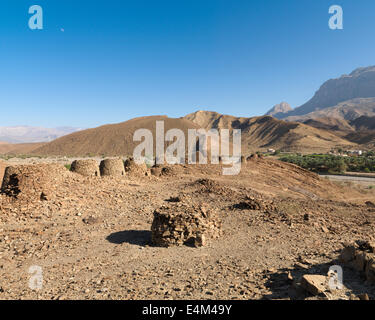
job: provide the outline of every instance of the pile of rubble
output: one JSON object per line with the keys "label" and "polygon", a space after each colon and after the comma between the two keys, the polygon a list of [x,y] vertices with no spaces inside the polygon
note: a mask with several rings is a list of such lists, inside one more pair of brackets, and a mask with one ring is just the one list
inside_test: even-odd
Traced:
{"label": "pile of rubble", "polygon": [[219,238],[222,233],[222,224],[221,220],[215,212],[202,205],[194,205],[177,202],[162,207],[154,211],[154,217],[151,229],[152,233],[152,241],[155,245],[164,247],[175,246],[180,246],[186,244],[191,244],[197,247],[204,246],[207,240]]}
{"label": "pile of rubble", "polygon": [[188,167],[184,165],[180,165],[176,164],[177,165],[156,165],[151,168],[151,175],[158,177],[166,177],[164,176],[173,177],[180,176],[181,174],[185,174],[189,173],[188,168]]}
{"label": "pile of rubble", "polygon": [[221,182],[210,179],[204,178],[203,179],[199,179],[192,183],[192,186],[197,187],[198,187],[197,193],[211,193],[227,197],[231,197],[236,195],[236,192],[230,188],[229,188],[221,183]]}
{"label": "pile of rubble", "polygon": [[275,212],[278,210],[276,205],[271,201],[260,199],[250,196],[246,196],[245,200],[233,206],[235,209],[248,210],[255,210],[267,212]]}

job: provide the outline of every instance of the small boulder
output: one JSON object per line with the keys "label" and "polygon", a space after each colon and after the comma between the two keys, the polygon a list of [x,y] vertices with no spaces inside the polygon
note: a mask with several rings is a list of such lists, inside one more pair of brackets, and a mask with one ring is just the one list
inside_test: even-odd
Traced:
{"label": "small boulder", "polygon": [[301,285],[305,290],[314,295],[319,295],[323,293],[327,290],[327,283],[328,281],[326,276],[320,275],[304,275],[301,281]]}

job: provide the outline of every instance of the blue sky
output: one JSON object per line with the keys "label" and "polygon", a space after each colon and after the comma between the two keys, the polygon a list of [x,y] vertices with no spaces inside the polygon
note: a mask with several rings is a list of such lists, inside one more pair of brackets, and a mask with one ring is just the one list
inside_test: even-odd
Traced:
{"label": "blue sky", "polygon": [[[357,67],[374,65],[375,0],[339,0],[335,1],[317,0],[242,0],[132,0],[81,1],[65,0],[2,0],[0,11],[0,105],[1,111],[0,126],[25,125],[53,127],[60,126],[92,127],[104,124],[124,121],[134,117],[158,114],[179,117],[200,109],[248,117],[263,114],[275,104],[285,100],[295,108],[307,101],[325,80],[350,72]],[[44,29],[31,31],[28,27],[28,8],[35,4],[42,6],[44,13]],[[344,12],[344,30],[330,30],[328,8],[334,4],[342,5]]]}

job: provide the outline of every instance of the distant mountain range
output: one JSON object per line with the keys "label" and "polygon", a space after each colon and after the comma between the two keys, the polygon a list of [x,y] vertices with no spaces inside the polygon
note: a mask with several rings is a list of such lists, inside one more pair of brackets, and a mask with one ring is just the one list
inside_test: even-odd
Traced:
{"label": "distant mountain range", "polygon": [[14,126],[10,127],[0,127],[0,141],[10,143],[26,143],[45,142],[49,142],[58,138],[65,135],[81,130],[80,128],[67,127],[49,128],[26,126]]}
{"label": "distant mountain range", "polygon": [[250,118],[230,116],[208,111],[198,111],[181,118],[169,118],[165,116],[153,116],[137,118],[121,123],[102,126],[73,133],[37,147],[31,151],[34,155],[75,156],[100,155],[112,156],[131,155],[139,142],[133,142],[133,135],[136,129],[143,128],[151,130],[155,140],[155,122],[162,119],[165,124],[165,132],[172,128],[181,129],[188,138],[187,130],[200,128],[209,129],[242,129],[242,154],[249,154],[256,151],[271,148],[297,152],[326,152],[337,146],[349,148],[355,145],[349,141],[327,130],[322,130],[302,123],[279,120],[270,116],[254,117]]}
{"label": "distant mountain range", "polygon": [[354,146],[353,143],[327,130],[322,130],[302,123],[279,120],[270,116],[253,117],[249,118],[224,115],[215,112],[203,111],[199,111],[185,116],[185,119],[190,120],[202,128],[209,129],[241,129],[242,143],[242,149],[245,154],[261,150],[265,151],[269,148],[282,150],[292,152],[326,152],[337,146],[344,147]]}
{"label": "distant mountain range", "polygon": [[293,110],[290,105],[286,102],[281,102],[281,103],[276,105],[267,112],[266,115],[272,116],[275,117],[281,116],[284,114],[288,113],[288,112]]}
{"label": "distant mountain range", "polygon": [[[325,82],[308,102],[292,110],[283,109],[278,112],[273,114],[274,117],[294,121],[304,121],[310,119],[329,117],[343,119],[350,121],[362,116],[375,116],[375,66],[363,68],[358,68],[348,75],[344,75],[336,79],[331,79]],[[274,111],[271,108],[270,112]]]}
{"label": "distant mountain range", "polygon": [[375,67],[358,68],[348,75],[344,75],[337,79],[332,79],[325,82],[310,100],[301,106],[293,109],[285,102],[276,105],[264,116],[247,118],[221,114],[209,111],[198,111],[177,119],[160,116],[144,117],[132,119],[125,122],[84,130],[68,127],[51,129],[28,127],[0,127],[0,140],[13,143],[28,142],[44,142],[15,146],[0,142],[0,153],[32,153],[36,155],[87,156],[88,155],[131,155],[138,142],[133,142],[133,134],[136,129],[145,128],[155,132],[155,120],[165,120],[165,131],[171,128],[179,128],[186,133],[188,129],[204,128],[229,129],[242,129],[242,149],[244,154],[269,148],[295,152],[326,152],[336,147],[369,149],[375,147]]}

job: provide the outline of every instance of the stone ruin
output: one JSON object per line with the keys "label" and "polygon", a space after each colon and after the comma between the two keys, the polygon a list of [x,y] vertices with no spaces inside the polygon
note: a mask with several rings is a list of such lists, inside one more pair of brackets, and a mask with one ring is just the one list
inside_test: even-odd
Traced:
{"label": "stone ruin", "polygon": [[203,206],[189,205],[185,203],[170,203],[169,205],[165,205],[154,211],[154,217],[151,229],[152,233],[152,241],[154,245],[165,247],[187,245],[193,245],[197,247],[204,246],[208,240],[218,238],[222,233],[222,221],[214,211]]}
{"label": "stone ruin", "polygon": [[149,173],[146,163],[137,164],[135,160],[133,158],[129,158],[125,160],[124,164],[125,168],[125,172],[130,176],[147,176]]}
{"label": "stone ruin", "polygon": [[100,175],[103,176],[115,176],[120,177],[125,175],[125,170],[124,163],[122,159],[118,158],[119,159],[106,159],[101,161],[100,166]]}
{"label": "stone ruin", "polygon": [[85,160],[76,160],[72,162],[70,171],[83,175],[84,176],[100,176],[100,169],[97,161],[93,159],[87,159]]}
{"label": "stone ruin", "polygon": [[340,254],[340,260],[356,270],[364,273],[366,280],[372,283],[375,283],[375,242],[369,241],[357,241],[351,244],[347,244]]}
{"label": "stone ruin", "polygon": [[4,193],[9,196],[17,199],[29,201],[42,200],[49,200],[55,197],[59,185],[69,173],[64,166],[56,164],[35,164],[33,165],[28,165],[10,166],[6,168],[1,188],[2,193]]}

